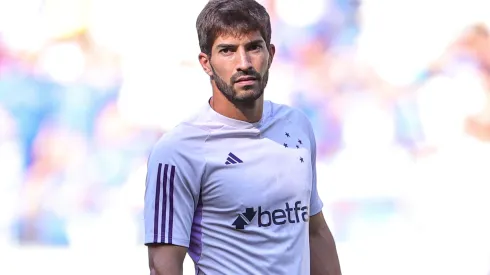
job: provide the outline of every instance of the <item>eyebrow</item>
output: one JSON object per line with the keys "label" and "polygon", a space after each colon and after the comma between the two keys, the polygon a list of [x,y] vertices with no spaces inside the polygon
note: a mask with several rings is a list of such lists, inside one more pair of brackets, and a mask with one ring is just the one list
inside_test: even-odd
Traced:
{"label": "eyebrow", "polygon": [[[216,46],[218,48],[232,48],[238,46],[235,44],[229,44],[223,43]],[[255,45],[262,44],[265,42],[261,39],[257,39],[252,41],[246,44],[248,45],[246,46],[251,45]]]}

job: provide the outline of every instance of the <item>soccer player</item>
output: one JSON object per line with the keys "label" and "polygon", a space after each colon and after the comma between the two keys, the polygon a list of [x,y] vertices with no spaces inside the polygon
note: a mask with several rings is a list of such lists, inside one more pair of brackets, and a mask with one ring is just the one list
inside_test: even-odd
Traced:
{"label": "soccer player", "polygon": [[276,47],[271,44],[271,28],[269,16],[264,7],[253,0],[210,0],[198,16],[196,24],[200,47],[199,61],[205,73],[209,75],[212,88],[212,96],[202,110],[176,127],[157,142],[149,156],[145,198],[145,242],[149,250],[149,264],[152,275],[182,275],[184,256],[188,253],[195,263],[196,274],[214,275],[219,274],[249,274],[340,275],[341,271],[333,237],[322,215],[322,203],[317,192],[316,171],[316,145],[311,125],[302,113],[292,108],[266,101],[263,97]]}

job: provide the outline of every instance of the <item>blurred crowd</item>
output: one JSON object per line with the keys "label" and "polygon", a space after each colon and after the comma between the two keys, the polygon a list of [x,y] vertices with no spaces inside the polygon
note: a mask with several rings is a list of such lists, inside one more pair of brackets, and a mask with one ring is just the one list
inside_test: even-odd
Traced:
{"label": "blurred crowd", "polygon": [[[451,3],[434,21],[434,13],[440,9],[422,1],[374,1],[336,0],[261,0],[270,13],[273,25],[273,41],[278,48],[265,98],[302,108],[312,122],[317,136],[319,188],[326,205],[327,218],[340,244],[379,240],[398,240],[403,235],[447,236],[459,233],[473,237],[461,244],[472,252],[489,253],[480,244],[487,228],[486,201],[487,172],[490,156],[490,38],[486,17],[468,11],[456,21],[451,17],[461,7]],[[166,131],[205,102],[210,95],[209,83],[197,64],[198,42],[193,22],[206,1],[179,1],[53,0],[0,1],[0,171],[3,181],[0,187],[0,245],[82,246],[102,243],[137,244],[142,241],[142,209],[146,158],[154,142]],[[448,224],[459,224],[441,235]]]}

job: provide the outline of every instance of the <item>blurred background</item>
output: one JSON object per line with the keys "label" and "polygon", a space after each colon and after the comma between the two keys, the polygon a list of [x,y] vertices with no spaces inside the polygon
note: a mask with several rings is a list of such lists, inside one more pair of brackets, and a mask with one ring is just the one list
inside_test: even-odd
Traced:
{"label": "blurred background", "polygon": [[[278,48],[266,94],[267,99],[295,106],[303,110],[313,123],[318,145],[318,187],[325,204],[324,213],[336,238],[344,274],[428,274],[488,275],[490,271],[490,201],[489,196],[490,142],[490,4],[482,0],[389,0],[262,0],[272,17],[274,42]],[[0,226],[0,274],[148,274],[146,249],[143,245],[143,198],[147,156],[153,143],[182,119],[204,104],[211,94],[208,79],[197,63],[198,46],[195,21],[206,0],[159,1],[155,0],[0,0]],[[193,274],[192,263],[186,259],[185,274]]]}

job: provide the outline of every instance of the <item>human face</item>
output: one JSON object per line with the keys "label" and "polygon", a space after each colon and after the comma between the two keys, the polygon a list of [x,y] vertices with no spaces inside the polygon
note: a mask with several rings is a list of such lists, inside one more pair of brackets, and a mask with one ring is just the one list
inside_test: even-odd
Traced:
{"label": "human face", "polygon": [[211,54],[208,58],[209,73],[217,88],[229,101],[235,104],[249,104],[253,103],[262,96],[268,81],[268,74],[274,51],[273,44],[268,49],[264,40],[258,31],[239,35],[225,35],[217,37],[213,45]]}

